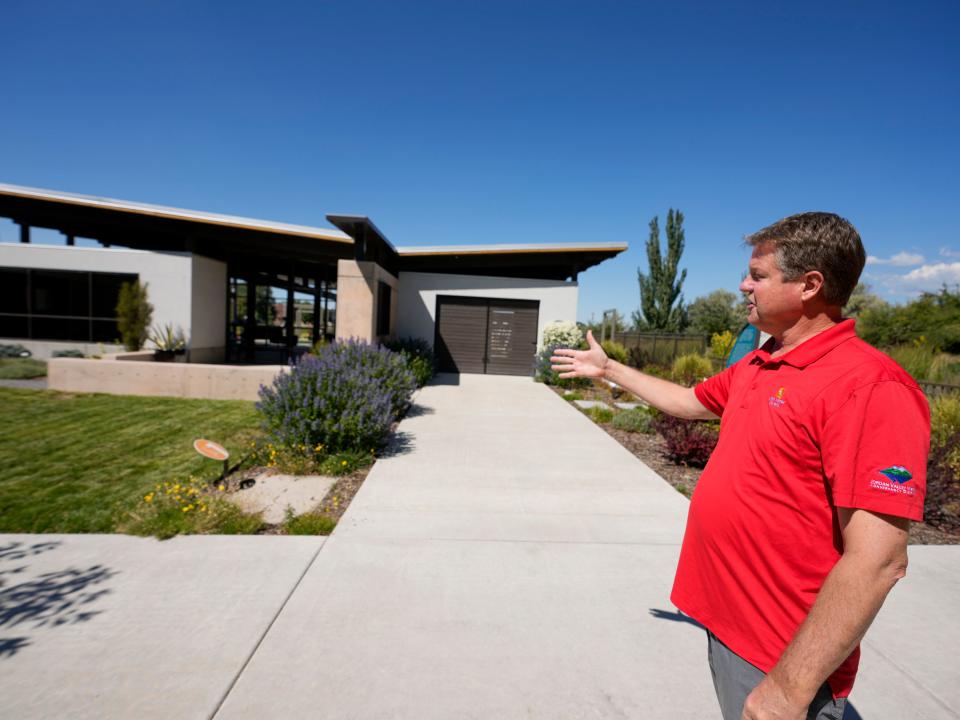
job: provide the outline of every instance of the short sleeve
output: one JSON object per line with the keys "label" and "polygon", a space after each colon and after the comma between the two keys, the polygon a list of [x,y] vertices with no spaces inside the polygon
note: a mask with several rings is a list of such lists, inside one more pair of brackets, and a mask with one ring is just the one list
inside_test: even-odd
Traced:
{"label": "short sleeve", "polygon": [[695,386],[694,392],[698,400],[711,412],[721,417],[728,402],[733,376],[740,363],[738,362]]}
{"label": "short sleeve", "polygon": [[929,406],[921,390],[898,381],[891,380],[872,383],[858,389],[824,421],[820,442],[824,474],[832,490],[835,506],[856,508],[903,517],[918,521],[922,520],[926,482],[926,470],[930,432]]}

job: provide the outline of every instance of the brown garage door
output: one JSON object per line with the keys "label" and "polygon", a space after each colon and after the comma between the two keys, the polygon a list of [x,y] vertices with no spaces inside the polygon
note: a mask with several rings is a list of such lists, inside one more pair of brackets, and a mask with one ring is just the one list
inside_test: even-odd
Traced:
{"label": "brown garage door", "polygon": [[437,350],[439,369],[446,372],[528,375],[532,373],[536,349],[539,302],[450,296],[438,296],[435,346]]}

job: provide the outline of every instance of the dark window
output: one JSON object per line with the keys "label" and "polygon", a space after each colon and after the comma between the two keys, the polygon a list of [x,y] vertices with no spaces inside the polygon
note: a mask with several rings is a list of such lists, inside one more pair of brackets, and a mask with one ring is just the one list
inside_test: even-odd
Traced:
{"label": "dark window", "polygon": [[121,285],[125,282],[132,282],[136,280],[136,276],[120,274],[100,273],[91,273],[92,289],[91,293],[92,303],[92,316],[102,318],[114,318]]}
{"label": "dark window", "polygon": [[92,320],[92,341],[108,343],[120,338],[120,334],[118,328],[116,320]]}
{"label": "dark window", "polygon": [[55,340],[89,342],[112,342],[118,339],[116,307],[120,286],[123,282],[135,282],[139,276],[131,274],[99,273],[32,269],[0,268],[0,337],[42,340]]}
{"label": "dark window", "polygon": [[74,316],[89,316],[89,273],[68,272],[41,270],[33,270],[31,274],[31,313],[37,315]]}
{"label": "dark window", "polygon": [[29,339],[29,334],[28,318],[24,316],[23,317],[11,316],[0,314],[0,337],[8,338]]}
{"label": "dark window", "polygon": [[28,271],[24,269],[16,269],[2,268],[0,272],[0,311],[5,312],[26,314],[28,309],[27,294]]}
{"label": "dark window", "polygon": [[390,287],[387,283],[380,281],[378,287],[378,300],[377,323],[377,329],[376,334],[379,336],[386,336],[390,334],[391,291]]}

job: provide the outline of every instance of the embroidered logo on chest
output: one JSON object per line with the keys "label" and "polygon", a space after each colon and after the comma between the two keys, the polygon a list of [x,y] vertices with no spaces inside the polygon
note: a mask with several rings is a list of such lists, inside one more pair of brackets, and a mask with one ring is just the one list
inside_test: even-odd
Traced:
{"label": "embroidered logo on chest", "polygon": [[774,395],[770,396],[768,400],[768,404],[773,408],[778,409],[783,406],[787,402],[784,398],[785,388],[781,386]]}

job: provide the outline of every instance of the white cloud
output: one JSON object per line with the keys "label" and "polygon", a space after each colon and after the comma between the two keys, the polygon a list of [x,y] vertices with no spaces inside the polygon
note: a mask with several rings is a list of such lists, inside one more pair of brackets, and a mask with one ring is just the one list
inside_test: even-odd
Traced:
{"label": "white cloud", "polygon": [[903,281],[908,284],[914,283],[926,285],[933,282],[938,287],[943,284],[952,285],[960,283],[960,262],[946,263],[942,262],[920,266],[903,276]]}
{"label": "white cloud", "polygon": [[960,284],[960,262],[940,262],[923,265],[913,269],[903,275],[899,275],[887,273],[864,273],[864,279],[869,282],[874,290],[888,299],[894,300],[918,296],[922,292],[938,292],[944,284],[951,288]]}
{"label": "white cloud", "polygon": [[955,251],[948,247],[944,246],[945,247],[941,247],[939,252],[942,257],[953,258],[960,258],[960,251]]}
{"label": "white cloud", "polygon": [[868,256],[866,262],[869,265],[889,265],[899,267],[906,267],[918,265],[922,265],[925,261],[924,255],[902,251],[886,259],[880,258],[873,256]]}

